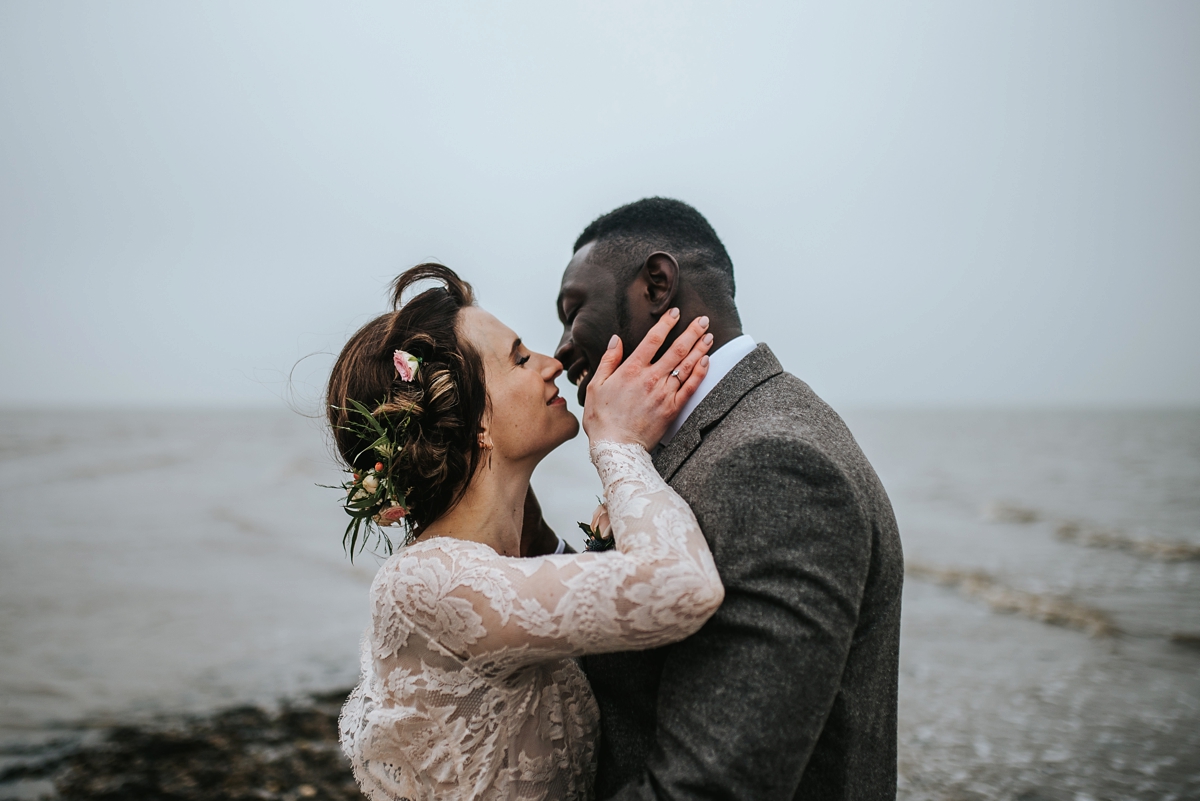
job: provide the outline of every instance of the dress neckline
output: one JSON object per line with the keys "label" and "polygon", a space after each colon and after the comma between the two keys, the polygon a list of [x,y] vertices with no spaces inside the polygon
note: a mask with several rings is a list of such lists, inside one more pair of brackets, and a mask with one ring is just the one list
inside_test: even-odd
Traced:
{"label": "dress neckline", "polygon": [[415,548],[432,544],[446,543],[446,542],[481,548],[485,549],[497,556],[502,556],[496,550],[486,543],[454,537],[449,535],[434,535],[427,539],[412,543],[397,551],[395,555],[400,555]]}

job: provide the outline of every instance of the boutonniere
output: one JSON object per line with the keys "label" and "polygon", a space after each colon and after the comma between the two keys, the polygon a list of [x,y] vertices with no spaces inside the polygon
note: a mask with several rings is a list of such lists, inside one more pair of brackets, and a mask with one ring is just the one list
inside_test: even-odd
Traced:
{"label": "boutonniere", "polygon": [[578,525],[585,535],[585,551],[593,551],[597,552],[610,550],[615,547],[615,539],[611,536],[605,537],[598,531],[589,524],[578,521]]}

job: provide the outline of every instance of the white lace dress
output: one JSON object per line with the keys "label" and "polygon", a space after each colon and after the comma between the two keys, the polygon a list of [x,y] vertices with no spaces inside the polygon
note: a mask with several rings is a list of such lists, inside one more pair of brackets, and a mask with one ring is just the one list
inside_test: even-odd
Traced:
{"label": "white lace dress", "polygon": [[682,639],[699,629],[723,601],[723,590],[713,560],[690,508],[660,478],[644,448],[601,441],[590,452],[602,481],[617,548],[606,552],[526,558],[503,557],[485,545],[440,536],[409,546],[390,557],[379,570],[370,592],[373,622],[363,641],[361,682],[343,707],[340,738],[363,792],[374,801],[465,799],[590,799],[598,728],[598,710],[585,677],[573,658],[585,654],[648,648]]}

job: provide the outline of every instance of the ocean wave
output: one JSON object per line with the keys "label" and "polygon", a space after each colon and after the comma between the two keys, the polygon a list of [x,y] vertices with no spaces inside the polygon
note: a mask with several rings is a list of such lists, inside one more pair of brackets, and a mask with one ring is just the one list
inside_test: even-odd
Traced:
{"label": "ocean wave", "polygon": [[963,570],[940,567],[909,561],[906,565],[906,575],[915,579],[955,589],[962,595],[984,601],[996,612],[1018,614],[1043,623],[1081,630],[1094,637],[1110,637],[1120,633],[1119,628],[1107,613],[1099,609],[1083,605],[1061,596],[1020,590],[1006,585],[995,577],[981,570]]}
{"label": "ocean wave", "polygon": [[1037,522],[1041,519],[1041,515],[1035,510],[1001,501],[993,501],[983,507],[982,518],[987,522],[997,523],[1030,524]]}
{"label": "ocean wave", "polygon": [[1191,648],[1200,649],[1200,632],[1177,632],[1170,633],[1168,640],[1173,644]]}
{"label": "ocean wave", "polygon": [[1167,561],[1185,561],[1200,560],[1200,545],[1184,542],[1134,537],[1118,529],[1104,526],[1084,520],[1071,520],[1055,519],[1037,510],[1002,501],[992,501],[982,509],[982,517],[985,522],[1025,525],[1046,521],[1053,522],[1056,536],[1061,540],[1088,547],[1123,550],[1144,557]]}
{"label": "ocean wave", "polygon": [[1162,541],[1131,537],[1117,530],[1104,528],[1084,521],[1061,521],[1056,525],[1055,534],[1059,539],[1089,547],[1125,550],[1141,556],[1168,561],[1183,561],[1200,560],[1200,546],[1188,543]]}

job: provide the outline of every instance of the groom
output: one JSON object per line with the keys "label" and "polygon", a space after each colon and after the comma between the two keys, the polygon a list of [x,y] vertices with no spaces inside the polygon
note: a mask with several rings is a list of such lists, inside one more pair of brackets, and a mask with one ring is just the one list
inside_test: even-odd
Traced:
{"label": "groom", "polygon": [[896,792],[896,720],[902,557],[896,522],[884,488],[841,419],[805,383],[783,370],[769,348],[743,333],[736,305],[732,263],[716,233],[699,211],[677,200],[650,198],[623,206],[597,219],[580,234],[562,280],[557,311],[565,329],[556,353],[583,402],[589,381],[614,331],[630,350],[669,307],[681,309],[680,321],[667,344],[696,316],[707,315],[714,338],[709,374],[653,454],[657,470],[691,506],[706,536],[725,587],[725,604],[697,634],[677,644],[651,650],[587,657],[584,664],[603,716],[596,795],[601,799],[892,799]]}

